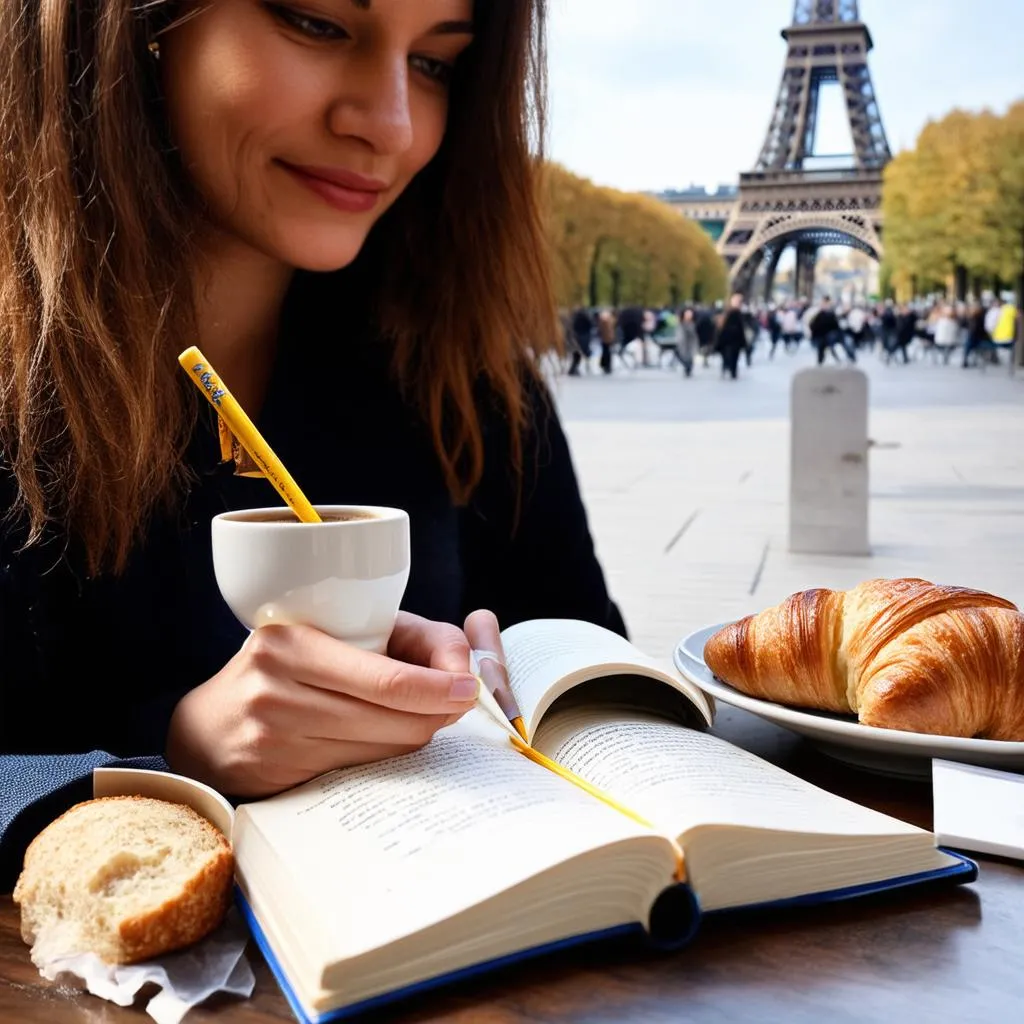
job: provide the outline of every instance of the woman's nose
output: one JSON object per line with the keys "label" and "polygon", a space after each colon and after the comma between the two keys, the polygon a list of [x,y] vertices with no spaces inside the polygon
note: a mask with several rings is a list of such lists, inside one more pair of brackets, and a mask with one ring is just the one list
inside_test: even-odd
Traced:
{"label": "woman's nose", "polygon": [[335,135],[360,137],[377,152],[387,155],[401,154],[412,146],[413,128],[410,106],[408,60],[404,53],[368,53],[352,61],[346,69],[345,77],[337,98],[331,105],[328,117],[329,128]]}

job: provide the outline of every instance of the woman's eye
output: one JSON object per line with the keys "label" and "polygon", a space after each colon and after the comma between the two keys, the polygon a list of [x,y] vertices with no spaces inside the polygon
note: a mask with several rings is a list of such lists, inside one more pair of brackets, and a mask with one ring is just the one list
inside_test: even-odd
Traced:
{"label": "woman's eye", "polygon": [[347,39],[349,35],[343,28],[331,22],[305,14],[285,6],[276,4],[267,4],[268,9],[279,21],[310,39],[324,41],[331,41]]}
{"label": "woman's eye", "polygon": [[444,85],[449,84],[454,70],[453,64],[439,59],[422,56],[412,56],[409,61],[413,66],[428,77]]}

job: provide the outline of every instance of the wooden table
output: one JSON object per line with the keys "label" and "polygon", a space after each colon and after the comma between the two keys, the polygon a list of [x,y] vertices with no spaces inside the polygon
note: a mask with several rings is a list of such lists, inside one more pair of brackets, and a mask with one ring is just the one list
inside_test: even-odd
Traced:
{"label": "wooden table", "polygon": [[[370,1024],[427,1024],[575,1024],[605,1022],[656,1024],[707,1022],[809,1022],[1010,1021],[1024,1018],[1024,865],[980,857],[981,877],[973,885],[870,897],[842,905],[787,911],[784,916],[743,915],[707,920],[694,943],[680,953],[659,956],[625,945],[586,949],[518,967],[359,1019]],[[832,791],[926,827],[930,826],[930,786],[867,775],[829,761],[797,737],[735,709],[720,707],[716,733]],[[6,1024],[138,1024],[149,1019],[141,1009],[126,1009],[45,981],[34,968],[19,937],[16,909],[8,897],[0,897],[0,1020]],[[258,983],[253,999],[243,1002],[224,999],[192,1012],[185,1024],[264,1024],[294,1020],[258,952],[252,952]]]}

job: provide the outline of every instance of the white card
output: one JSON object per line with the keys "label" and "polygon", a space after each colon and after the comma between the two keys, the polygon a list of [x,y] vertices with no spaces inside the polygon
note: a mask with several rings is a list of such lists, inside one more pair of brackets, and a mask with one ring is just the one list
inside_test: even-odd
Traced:
{"label": "white card", "polygon": [[1024,775],[935,759],[932,763],[934,814],[934,832],[937,845],[1024,860]]}

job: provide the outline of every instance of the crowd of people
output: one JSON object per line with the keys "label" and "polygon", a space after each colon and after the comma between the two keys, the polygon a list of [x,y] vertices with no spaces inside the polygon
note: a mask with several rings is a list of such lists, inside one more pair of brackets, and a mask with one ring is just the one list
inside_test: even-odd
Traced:
{"label": "crowd of people", "polygon": [[877,352],[884,361],[910,363],[912,352],[933,352],[947,363],[959,351],[964,369],[985,362],[999,362],[999,350],[1012,348],[1017,328],[1017,306],[997,296],[983,302],[951,302],[941,298],[901,304],[893,302],[836,304],[830,297],[773,304],[751,304],[737,294],[725,305],[651,309],[631,305],[620,309],[580,307],[562,314],[570,376],[578,376],[585,361],[599,351],[602,372],[612,374],[617,354],[627,364],[652,363],[652,349],[660,358],[669,354],[689,378],[698,358],[707,366],[712,356],[720,357],[722,376],[736,380],[743,358],[749,366],[754,349],[763,341],[773,359],[780,344],[786,353],[795,353],[806,340],[816,353],[819,365],[830,357],[837,362],[856,363],[859,354]]}

